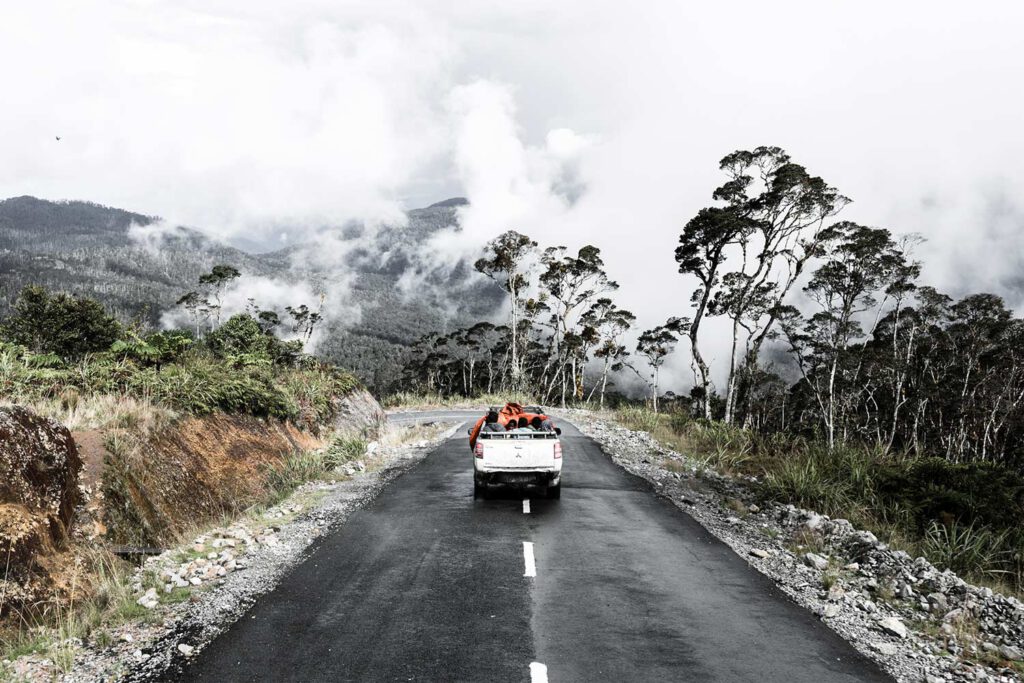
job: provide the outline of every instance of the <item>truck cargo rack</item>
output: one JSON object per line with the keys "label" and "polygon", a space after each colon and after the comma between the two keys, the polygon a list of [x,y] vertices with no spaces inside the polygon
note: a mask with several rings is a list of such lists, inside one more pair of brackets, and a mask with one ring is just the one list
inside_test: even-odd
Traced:
{"label": "truck cargo rack", "polygon": [[553,431],[539,431],[530,433],[526,432],[485,432],[481,431],[478,437],[480,439],[499,439],[516,440],[523,439],[527,440],[532,439],[547,439],[551,440],[559,438],[557,432]]}

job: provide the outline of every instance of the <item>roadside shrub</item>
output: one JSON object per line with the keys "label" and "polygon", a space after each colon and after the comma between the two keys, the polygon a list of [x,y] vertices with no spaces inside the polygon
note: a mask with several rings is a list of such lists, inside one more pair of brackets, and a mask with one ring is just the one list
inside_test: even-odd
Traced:
{"label": "roadside shrub", "polygon": [[314,363],[303,369],[286,369],[278,373],[277,380],[283,389],[294,399],[300,419],[304,422],[325,423],[334,417],[336,399],[354,390],[358,385],[358,381],[350,374],[335,367],[320,363]]}
{"label": "roadside shrub", "polygon": [[198,358],[186,364],[169,365],[160,372],[150,368],[142,369],[130,376],[127,387],[130,392],[148,397],[173,409],[200,415],[220,410],[230,413],[247,413],[259,416],[290,418],[298,415],[298,406],[292,397],[288,396],[274,380],[273,374],[266,368],[253,368],[233,369],[224,364]]}
{"label": "roadside shrub", "polygon": [[980,462],[970,463],[952,463],[939,458],[927,458],[914,461],[903,467],[888,466],[880,470],[879,494],[890,504],[898,504],[913,511],[920,531],[925,531],[933,519],[948,524],[955,522],[959,524],[1000,527],[1005,525],[1007,520],[1024,518],[1024,475],[997,464]]}
{"label": "roadside shrub", "polygon": [[280,466],[267,468],[266,477],[268,489],[271,493],[269,503],[275,503],[286,497],[300,485],[306,482],[320,477],[330,469],[325,462],[324,451],[319,450],[300,453],[286,458]]}
{"label": "roadside shrub", "polygon": [[685,412],[674,412],[669,415],[668,422],[668,426],[674,433],[679,435],[684,434],[693,422],[693,421]]}
{"label": "roadside shrub", "polygon": [[801,507],[812,508],[831,514],[845,507],[849,501],[846,488],[843,484],[830,479],[824,467],[814,458],[803,457],[785,460],[765,473],[761,491],[769,498],[784,502],[789,502]]}
{"label": "roadside shrub", "polygon": [[175,361],[194,343],[194,335],[188,330],[174,330],[154,333],[141,338],[134,330],[129,330],[109,348],[113,355],[118,355],[144,365],[154,365],[159,368],[163,364]]}

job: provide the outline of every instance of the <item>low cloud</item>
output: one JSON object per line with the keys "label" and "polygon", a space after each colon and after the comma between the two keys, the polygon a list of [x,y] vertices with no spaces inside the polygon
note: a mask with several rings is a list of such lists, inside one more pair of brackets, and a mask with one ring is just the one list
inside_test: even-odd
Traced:
{"label": "low cloud", "polygon": [[[297,339],[303,336],[302,330],[293,329],[293,320],[286,311],[286,307],[298,308],[305,304],[311,311],[321,313],[325,320],[314,331],[306,346],[306,352],[314,352],[327,333],[328,322],[335,321],[345,321],[349,324],[359,324],[359,310],[344,301],[329,296],[307,281],[243,275],[226,286],[220,297],[221,305],[219,315],[222,322],[234,315],[242,313],[254,314],[257,310],[277,312],[282,322],[276,334],[284,339]],[[188,311],[180,307],[169,310],[162,315],[161,324],[165,329],[191,327],[195,324]]]}
{"label": "low cloud", "polygon": [[[6,89],[16,95],[0,109],[4,163],[0,173],[0,194],[85,199],[166,217],[168,224],[194,226],[228,242],[263,248],[314,245],[294,252],[296,272],[311,283],[330,279],[332,296],[350,283],[345,261],[351,247],[336,235],[348,224],[363,224],[366,245],[380,224],[401,223],[404,210],[459,194],[472,202],[460,212],[462,232],[442,231],[420,252],[416,270],[403,283],[408,291],[475,258],[480,247],[504,229],[517,229],[545,245],[600,246],[611,277],[623,285],[615,298],[646,328],[687,312],[692,283],[678,275],[672,252],[684,223],[706,204],[721,179],[716,162],[730,150],[775,144],[855,200],[841,217],[928,238],[920,250],[926,283],[957,293],[990,289],[1024,306],[1020,231],[1024,226],[1024,137],[1020,136],[1021,89],[1008,87],[1024,74],[1019,38],[1024,5],[1003,2],[997,10],[946,0],[920,5],[871,2],[846,7],[803,0],[695,6],[661,0],[638,7],[598,2],[453,3],[430,0],[247,2],[40,1],[7,7],[0,29],[0,58],[8,65]],[[683,346],[670,363],[666,388],[689,383],[688,364]],[[726,351],[718,342],[710,350],[721,367]]]}

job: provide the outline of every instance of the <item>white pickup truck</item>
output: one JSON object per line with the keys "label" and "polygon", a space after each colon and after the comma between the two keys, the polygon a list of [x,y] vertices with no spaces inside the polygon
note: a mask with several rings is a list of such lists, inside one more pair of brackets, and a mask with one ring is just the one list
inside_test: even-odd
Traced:
{"label": "white pickup truck", "polygon": [[548,498],[559,498],[561,488],[562,448],[558,436],[561,430],[545,431],[514,430],[506,432],[495,432],[481,431],[474,447],[474,497],[485,496],[490,487],[501,485],[522,487],[531,486],[540,487]]}

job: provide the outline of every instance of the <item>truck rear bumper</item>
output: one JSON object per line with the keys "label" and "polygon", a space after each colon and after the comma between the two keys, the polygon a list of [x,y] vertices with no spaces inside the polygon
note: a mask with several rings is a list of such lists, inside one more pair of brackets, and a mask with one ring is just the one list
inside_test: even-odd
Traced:
{"label": "truck rear bumper", "polygon": [[526,486],[534,485],[539,486],[557,486],[560,482],[560,471],[476,471],[475,476],[478,484],[487,485]]}

